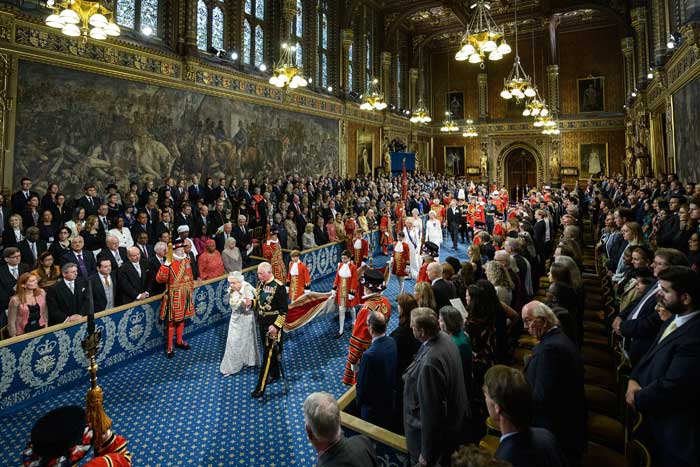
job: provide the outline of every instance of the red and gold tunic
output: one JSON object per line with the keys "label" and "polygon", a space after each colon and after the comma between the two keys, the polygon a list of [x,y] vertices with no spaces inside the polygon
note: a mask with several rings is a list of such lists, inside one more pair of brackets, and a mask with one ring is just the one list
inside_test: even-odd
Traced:
{"label": "red and gold tunic", "polygon": [[478,222],[484,224],[486,223],[485,216],[485,212],[484,207],[480,204],[476,206],[475,211],[475,218],[476,222]]}
{"label": "red and gold tunic", "polygon": [[418,276],[416,280],[416,283],[425,282],[431,283],[429,282],[431,282],[428,276],[427,272],[427,268],[429,263],[425,262],[421,265]]}
{"label": "red and gold tunic", "polygon": [[353,217],[349,217],[344,224],[344,228],[346,236],[347,249],[351,251],[351,247],[354,236],[354,232],[357,228],[357,224]]}
{"label": "red and gold tunic", "polygon": [[396,227],[397,231],[399,231],[403,230],[404,226],[405,216],[403,203],[397,203],[397,204],[394,211],[395,215],[396,223]]}
{"label": "red and gold tunic", "polygon": [[369,245],[366,239],[362,238],[360,248],[356,248],[356,243],[357,239],[352,240],[352,250],[353,260],[356,266],[360,266],[362,262],[367,260],[369,257]]}
{"label": "red and gold tunic", "polygon": [[356,377],[355,373],[352,369],[352,365],[357,365],[365,350],[370,346],[372,338],[368,329],[367,320],[369,314],[376,311],[380,311],[385,317],[388,323],[391,315],[391,305],[388,299],[383,297],[379,292],[371,296],[366,297],[363,306],[358,314],[354,324],[350,342],[349,350],[342,381],[345,385],[352,385],[356,383]]}
{"label": "red and gold tunic", "polygon": [[393,243],[392,226],[390,216],[384,215],[381,217],[379,229],[380,231],[380,236],[379,241],[380,245],[389,245]]}
{"label": "red and gold tunic", "polygon": [[296,299],[304,294],[304,289],[308,289],[311,283],[310,276],[308,269],[303,262],[299,261],[296,265],[296,274],[292,274],[293,270],[294,262],[290,262],[289,267],[288,279],[289,289],[289,297],[291,302],[294,302]]}
{"label": "red and gold tunic", "polygon": [[267,240],[263,245],[262,250],[263,257],[271,264],[274,278],[283,283],[287,278],[287,274],[283,260],[281,248],[278,241]]}
{"label": "red and gold tunic", "polygon": [[[340,271],[344,264],[342,262],[338,264],[337,271],[333,285],[336,290],[335,302],[339,306],[351,307],[357,305],[359,298],[357,293],[358,291],[358,280],[357,267],[351,262],[347,263],[350,270],[350,277],[344,278],[340,276]],[[354,295],[353,300],[349,299],[348,295]]]}
{"label": "red and gold tunic", "polygon": [[[409,246],[406,242],[396,242],[394,247],[393,260],[391,268],[391,272],[395,275],[401,277],[406,277],[408,274],[406,270],[410,263],[410,259]],[[399,252],[396,251],[397,247],[400,243],[403,251]]]}
{"label": "red and gold tunic", "polygon": [[131,453],[126,449],[127,445],[126,439],[113,433],[112,435],[97,451],[97,455],[86,464],[85,467],[131,467],[132,463],[131,457]]}
{"label": "red and gold tunic", "polygon": [[161,265],[156,275],[156,282],[167,284],[166,292],[163,298],[159,317],[167,322],[174,321],[181,321],[194,315],[195,311],[193,300],[193,273],[189,258],[178,260],[174,260],[169,266]]}

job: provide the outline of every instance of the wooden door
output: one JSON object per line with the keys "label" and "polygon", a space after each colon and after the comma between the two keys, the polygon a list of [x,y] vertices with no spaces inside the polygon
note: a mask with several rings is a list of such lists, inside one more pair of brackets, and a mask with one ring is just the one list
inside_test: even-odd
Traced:
{"label": "wooden door", "polygon": [[507,157],[505,170],[506,174],[506,185],[509,191],[511,200],[522,199],[525,187],[531,188],[536,187],[537,181],[535,157],[529,151],[522,149],[516,149]]}

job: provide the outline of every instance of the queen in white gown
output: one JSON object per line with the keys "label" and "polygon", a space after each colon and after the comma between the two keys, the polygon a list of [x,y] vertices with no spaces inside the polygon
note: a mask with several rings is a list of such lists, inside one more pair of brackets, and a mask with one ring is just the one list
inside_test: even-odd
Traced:
{"label": "queen in white gown", "polygon": [[230,284],[229,293],[229,302],[231,306],[231,314],[225,351],[220,367],[221,373],[227,376],[237,373],[245,366],[259,366],[259,348],[255,327],[255,320],[251,305],[255,295],[255,288],[244,280],[243,275],[239,272],[233,272],[228,279]]}

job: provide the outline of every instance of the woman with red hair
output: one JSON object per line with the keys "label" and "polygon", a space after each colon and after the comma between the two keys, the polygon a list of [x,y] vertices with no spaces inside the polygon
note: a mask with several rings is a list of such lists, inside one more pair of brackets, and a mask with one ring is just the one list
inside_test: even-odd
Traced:
{"label": "woman with red hair", "polygon": [[46,295],[45,291],[39,287],[39,278],[34,273],[25,273],[20,276],[16,284],[16,293],[10,300],[8,307],[8,331],[11,337],[23,334],[47,327],[48,323],[47,313],[47,308],[45,299]]}

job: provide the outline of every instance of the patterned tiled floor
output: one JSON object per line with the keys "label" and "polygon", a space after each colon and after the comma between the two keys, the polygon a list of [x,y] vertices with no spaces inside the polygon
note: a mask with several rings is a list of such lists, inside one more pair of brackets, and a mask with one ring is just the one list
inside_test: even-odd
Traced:
{"label": "patterned tiled floor", "polygon": [[[321,316],[305,327],[286,335],[283,360],[288,378],[288,393],[284,395],[282,382],[268,386],[263,403],[249,397],[257,378],[257,368],[247,369],[236,375],[224,378],[218,370],[225,345],[227,323],[209,329],[189,339],[193,349],[188,352],[177,352],[174,360],[168,360],[159,351],[100,375],[100,383],[105,393],[105,409],[114,421],[114,429],[127,437],[136,467],[234,466],[251,467],[261,466],[274,467],[315,465],[316,456],[306,438],[301,405],[310,392],[325,390],[339,397],[346,389],[340,382],[346,356],[351,325],[346,322],[346,332],[342,339],[332,339],[337,330],[337,316]],[[16,413],[0,417],[0,466],[21,466],[20,453],[29,436],[32,425],[40,415],[58,406],[70,404],[83,405],[88,382],[86,375],[85,384],[65,391],[27,407]],[[398,283],[391,281],[385,293],[394,306],[389,330],[397,325],[395,302]],[[332,275],[313,284],[312,290],[329,291],[333,279]],[[444,251],[442,257],[453,255],[461,259],[466,258],[466,248],[462,244],[457,255],[451,248]],[[387,257],[380,257],[375,260],[376,267],[382,265]],[[406,291],[412,291],[415,282],[407,280]]]}

